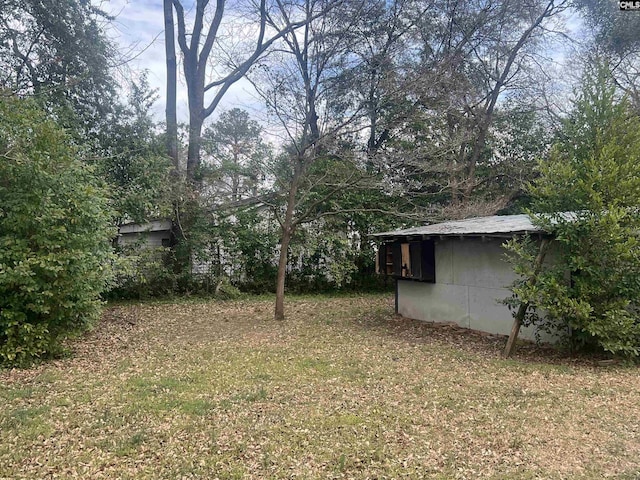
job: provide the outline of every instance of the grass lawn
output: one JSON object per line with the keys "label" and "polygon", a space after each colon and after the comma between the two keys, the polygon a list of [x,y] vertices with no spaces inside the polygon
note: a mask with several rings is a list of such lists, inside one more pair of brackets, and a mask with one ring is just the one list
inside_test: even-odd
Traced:
{"label": "grass lawn", "polygon": [[496,478],[597,478],[640,479],[640,377],[637,367],[602,367],[586,359],[567,359],[532,347],[522,348],[513,360],[504,361],[499,356],[504,340],[393,317],[392,299],[387,296],[358,297],[289,299],[286,322],[272,321],[272,302],[264,299],[214,303],[156,304],[109,308],[99,328],[74,343],[75,356],[27,370],[0,371],[0,478],[162,479],[365,478]]}

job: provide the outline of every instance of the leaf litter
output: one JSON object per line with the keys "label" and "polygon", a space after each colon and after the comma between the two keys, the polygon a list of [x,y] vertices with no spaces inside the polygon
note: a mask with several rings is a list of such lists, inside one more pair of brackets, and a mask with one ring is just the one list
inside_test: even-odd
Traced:
{"label": "leaf litter", "polygon": [[262,299],[229,302],[150,304],[109,307],[96,329],[72,343],[73,356],[25,370],[0,371],[0,397],[5,405],[0,415],[0,478],[203,478],[237,479],[288,478],[382,479],[403,478],[638,478],[640,472],[640,379],[636,367],[602,364],[598,358],[570,357],[547,347],[521,345],[514,360],[500,359],[505,337],[483,335],[450,326],[413,321],[393,315],[392,300],[386,296],[366,295],[357,297],[299,297],[288,301],[288,318],[283,322],[272,321],[272,302]]}

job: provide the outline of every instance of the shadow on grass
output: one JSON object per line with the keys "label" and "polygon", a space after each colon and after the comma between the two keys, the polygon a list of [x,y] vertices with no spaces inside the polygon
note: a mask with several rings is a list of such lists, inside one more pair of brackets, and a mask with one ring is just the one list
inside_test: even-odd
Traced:
{"label": "shadow on grass", "polygon": [[515,353],[510,359],[503,359],[502,355],[507,339],[507,335],[490,334],[461,327],[455,324],[430,322],[407,318],[393,312],[393,306],[382,308],[378,307],[353,319],[351,323],[356,327],[407,342],[453,348],[463,352],[498,359],[508,364],[527,363],[542,363],[569,366],[588,366],[602,368],[621,365],[616,362],[605,362],[609,357],[605,352],[590,353],[572,352],[559,346],[541,344],[519,339]]}

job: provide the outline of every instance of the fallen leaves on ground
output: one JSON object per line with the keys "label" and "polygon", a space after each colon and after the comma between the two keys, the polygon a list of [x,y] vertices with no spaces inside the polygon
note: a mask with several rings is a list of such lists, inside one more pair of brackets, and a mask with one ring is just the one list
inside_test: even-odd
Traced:
{"label": "fallen leaves on ground", "polygon": [[0,371],[0,478],[184,479],[343,478],[371,479],[400,478],[637,478],[640,473],[640,379],[636,367],[600,366],[597,359],[566,357],[550,349],[523,344],[514,360],[500,359],[504,338],[408,320],[393,315],[392,298],[372,295],[357,297],[289,299],[287,321],[272,321],[272,302],[262,299],[227,302],[131,305],[108,308],[100,326],[73,344],[74,355],[27,370]]}

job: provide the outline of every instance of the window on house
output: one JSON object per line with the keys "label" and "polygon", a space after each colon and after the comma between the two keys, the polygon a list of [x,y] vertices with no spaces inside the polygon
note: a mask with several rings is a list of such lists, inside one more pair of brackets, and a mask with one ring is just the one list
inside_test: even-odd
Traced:
{"label": "window on house", "polygon": [[435,244],[434,240],[415,240],[417,241],[402,242],[398,241],[389,243],[382,244],[379,249],[376,261],[377,265],[376,269],[378,273],[395,277],[427,282],[435,283]]}

